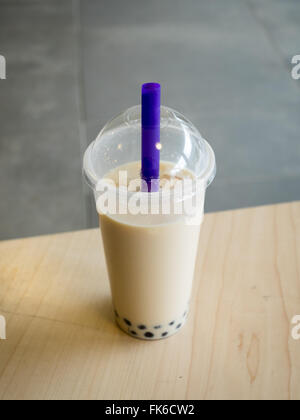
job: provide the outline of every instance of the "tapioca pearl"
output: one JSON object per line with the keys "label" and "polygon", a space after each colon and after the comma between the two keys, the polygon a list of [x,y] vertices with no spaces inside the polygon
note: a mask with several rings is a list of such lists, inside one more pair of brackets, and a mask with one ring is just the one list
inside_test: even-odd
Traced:
{"label": "tapioca pearl", "polygon": [[184,318],[187,314],[187,311],[185,311],[183,315]]}
{"label": "tapioca pearl", "polygon": [[160,336],[165,337],[168,335],[168,332],[163,332],[165,333],[161,333],[163,334]]}
{"label": "tapioca pearl", "polygon": [[133,325],[132,324],[128,319],[124,318],[124,322],[129,326]]}
{"label": "tapioca pearl", "polygon": [[148,338],[153,338],[154,336],[154,334],[150,332],[147,332],[143,335]]}
{"label": "tapioca pearl", "polygon": [[178,324],[176,328],[178,329],[182,326],[181,322],[180,324]]}
{"label": "tapioca pearl", "polygon": [[130,331],[131,334],[136,336],[137,334],[137,332],[133,330]]}
{"label": "tapioca pearl", "polygon": [[146,328],[146,326],[142,324],[137,327],[141,330],[145,330]]}
{"label": "tapioca pearl", "polygon": [[163,327],[161,325],[157,325],[153,327],[155,328],[153,329],[159,329]]}
{"label": "tapioca pearl", "polygon": [[168,324],[171,326],[175,324],[175,321],[173,321]]}

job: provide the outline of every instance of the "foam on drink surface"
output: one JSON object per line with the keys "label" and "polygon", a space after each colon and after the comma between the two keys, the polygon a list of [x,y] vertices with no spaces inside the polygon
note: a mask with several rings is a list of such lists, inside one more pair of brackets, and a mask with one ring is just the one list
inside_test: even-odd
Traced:
{"label": "foam on drink surface", "polygon": [[[174,189],[177,183],[182,181],[186,179],[190,179],[194,180],[195,176],[189,170],[185,169],[176,168],[172,163],[164,161],[160,163],[160,191],[166,188],[170,189]],[[132,162],[119,167],[113,170],[106,175],[105,178],[113,181],[117,188],[120,186],[120,172],[126,172],[127,176],[127,186],[129,192],[135,192],[140,191],[141,187],[139,184],[132,185],[132,181],[141,180],[141,162]]]}

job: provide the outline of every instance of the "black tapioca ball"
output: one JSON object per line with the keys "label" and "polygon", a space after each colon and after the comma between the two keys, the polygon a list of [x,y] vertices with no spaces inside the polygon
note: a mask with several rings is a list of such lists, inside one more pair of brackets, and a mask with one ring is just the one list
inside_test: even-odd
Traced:
{"label": "black tapioca ball", "polygon": [[146,326],[142,324],[137,327],[141,330],[145,330],[146,328]]}
{"label": "black tapioca ball", "polygon": [[168,332],[164,332],[163,334],[162,332],[162,337],[166,337],[168,334]]}
{"label": "black tapioca ball", "polygon": [[153,327],[155,328],[153,329],[159,329],[163,326],[159,325],[157,325]]}
{"label": "black tapioca ball", "polygon": [[176,328],[179,329],[180,328],[182,324],[180,324],[182,323],[178,324]]}
{"label": "black tapioca ball", "polygon": [[175,324],[175,321],[173,321],[168,324],[171,326]]}
{"label": "black tapioca ball", "polygon": [[154,334],[150,332],[147,332],[143,335],[148,338],[153,338],[154,336]]}
{"label": "black tapioca ball", "polygon": [[133,325],[132,324],[128,319],[124,318],[124,322],[129,326]]}
{"label": "black tapioca ball", "polygon": [[137,332],[133,330],[130,331],[131,334],[136,336],[137,334]]}

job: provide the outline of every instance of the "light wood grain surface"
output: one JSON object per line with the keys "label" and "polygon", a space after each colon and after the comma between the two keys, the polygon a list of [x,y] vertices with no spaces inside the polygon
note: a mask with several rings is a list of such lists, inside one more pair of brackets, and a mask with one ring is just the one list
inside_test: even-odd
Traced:
{"label": "light wood grain surface", "polygon": [[300,202],[206,215],[201,236],[191,314],[185,329],[169,339],[155,342],[139,341],[128,336],[115,327],[111,308],[109,287],[99,230],[93,230],[20,240],[0,242],[0,314],[7,319],[7,341],[0,341],[0,399],[300,399],[300,342],[291,338],[292,318],[300,312]]}

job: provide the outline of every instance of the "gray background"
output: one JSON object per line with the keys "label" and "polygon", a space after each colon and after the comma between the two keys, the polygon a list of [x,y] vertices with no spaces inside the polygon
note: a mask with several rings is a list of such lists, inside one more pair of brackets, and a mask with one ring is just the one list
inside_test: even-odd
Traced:
{"label": "gray background", "polygon": [[207,212],[300,199],[300,81],[293,80],[291,58],[300,52],[300,0],[149,0],[0,0],[0,53],[7,59],[7,80],[0,82],[0,239],[20,237],[72,230],[95,226],[97,222],[90,192],[83,184],[81,176],[82,153],[108,119],[126,108],[139,102],[141,83],[148,81],[160,81],[163,86],[164,103],[186,114],[198,127],[215,149],[218,166],[218,176],[208,191],[206,207]]}

